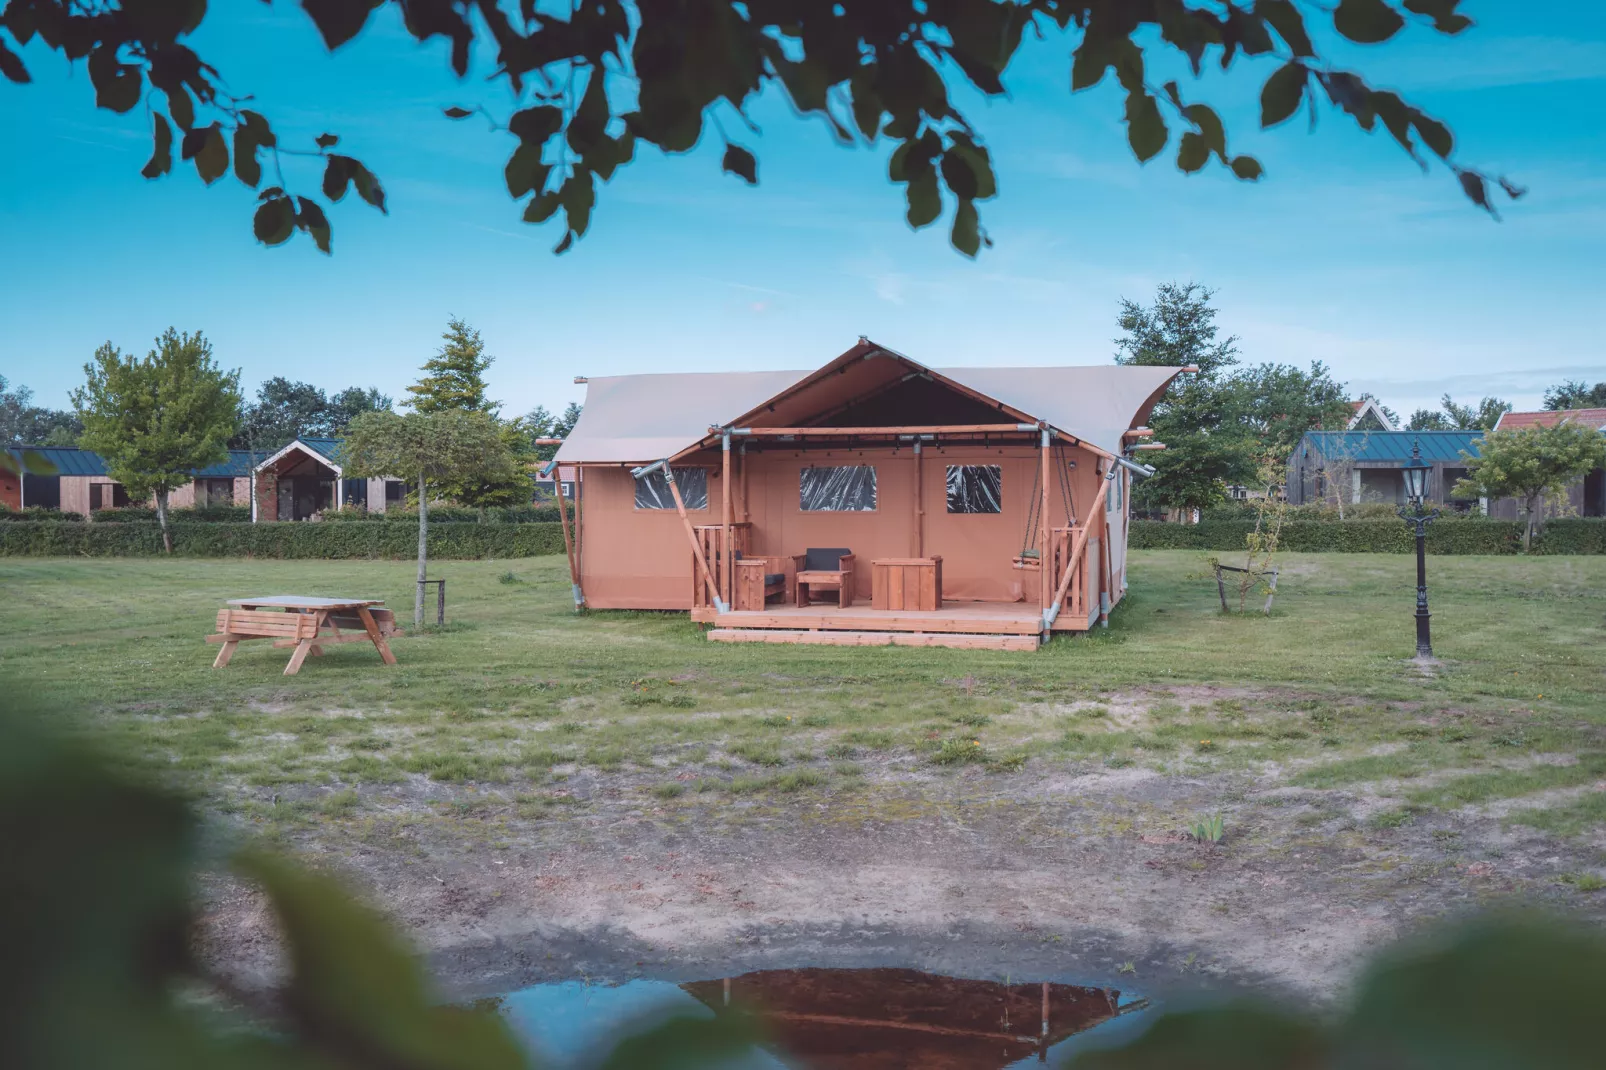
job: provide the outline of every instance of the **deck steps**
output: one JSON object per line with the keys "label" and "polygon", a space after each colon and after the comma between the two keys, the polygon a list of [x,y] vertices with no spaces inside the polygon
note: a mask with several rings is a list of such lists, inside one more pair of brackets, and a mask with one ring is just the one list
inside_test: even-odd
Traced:
{"label": "deck steps", "polygon": [[712,628],[707,633],[708,640],[718,642],[747,642],[849,646],[894,646],[1033,651],[1039,649],[1039,634],[971,634],[955,632],[920,632],[841,630],[814,630],[767,628]]}

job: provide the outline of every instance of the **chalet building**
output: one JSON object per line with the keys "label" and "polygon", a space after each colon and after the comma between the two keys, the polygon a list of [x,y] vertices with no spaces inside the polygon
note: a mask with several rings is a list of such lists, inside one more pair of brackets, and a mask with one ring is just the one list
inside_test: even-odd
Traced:
{"label": "chalet building", "polygon": [[[1561,421],[1573,421],[1606,433],[1606,408],[1579,409],[1552,411],[1506,412],[1497,422],[1495,430],[1507,430],[1538,426],[1552,426]],[[1586,517],[1606,517],[1606,469],[1597,468],[1569,485],[1565,502],[1553,503],[1558,511]],[[1490,515],[1513,520],[1520,516],[1520,504],[1513,499],[1503,499],[1491,505]]]}
{"label": "chalet building", "polygon": [[[56,447],[27,447],[7,451],[16,456],[25,451],[29,467],[50,467],[51,474],[25,473],[20,480],[13,474],[0,472],[0,502],[11,508],[41,507],[88,516],[94,511],[150,503],[131,500],[124,486],[110,477],[100,456],[90,450]],[[227,460],[197,471],[194,480],[170,493],[169,508],[186,508],[248,503],[250,491],[251,453],[231,450]]]}
{"label": "chalet building", "polygon": [[1463,452],[1475,456],[1482,431],[1312,431],[1305,434],[1289,458],[1287,472],[1287,497],[1291,505],[1333,503],[1340,495],[1345,505],[1368,503],[1404,504],[1405,496],[1403,465],[1411,458],[1413,446],[1419,443],[1422,457],[1432,466],[1428,492],[1432,503],[1447,510],[1468,511],[1478,503],[1449,497],[1455,483],[1468,474]]}
{"label": "chalet building", "polygon": [[338,460],[340,443],[339,439],[301,436],[297,438],[258,464],[254,470],[257,486],[253,521],[309,520],[327,511],[356,506],[372,512],[383,512],[404,502],[406,489],[402,481],[392,478],[347,478]]}
{"label": "chalet building", "polygon": [[849,350],[814,371],[689,372],[588,378],[584,413],[558,452],[556,464],[579,469],[584,489],[567,539],[576,599],[594,608],[683,610],[725,641],[1033,648],[1052,631],[1082,631],[1103,622],[1124,594],[1131,480],[1149,473],[1132,452],[1153,447],[1142,423],[1181,367],[1109,366],[933,369],[863,338]]}

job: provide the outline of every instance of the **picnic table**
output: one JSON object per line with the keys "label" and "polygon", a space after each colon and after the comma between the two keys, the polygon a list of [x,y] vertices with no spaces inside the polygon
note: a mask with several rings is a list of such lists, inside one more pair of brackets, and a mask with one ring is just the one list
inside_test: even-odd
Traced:
{"label": "picnic table", "polygon": [[386,665],[397,663],[385,639],[398,634],[393,613],[383,607],[383,600],[336,598],[293,595],[273,595],[254,598],[231,599],[218,614],[215,634],[206,636],[206,642],[223,644],[212,667],[224,668],[241,641],[270,638],[274,647],[295,648],[283,674],[296,675],[308,655],[321,656],[325,645],[355,642],[372,642]]}

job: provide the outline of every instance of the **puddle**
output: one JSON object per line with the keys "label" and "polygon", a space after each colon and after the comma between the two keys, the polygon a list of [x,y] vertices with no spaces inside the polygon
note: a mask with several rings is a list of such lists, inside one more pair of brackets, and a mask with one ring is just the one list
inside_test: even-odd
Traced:
{"label": "puddle", "polygon": [[641,980],[612,985],[572,982],[538,985],[506,995],[500,1005],[514,1027],[543,1058],[562,1068],[586,1068],[627,1030],[637,1030],[670,1016],[711,1017],[739,1007],[757,1012],[766,1042],[740,1057],[720,1064],[721,1070],[765,1070],[815,1068],[826,1070],[896,1070],[907,1067],[940,1070],[990,1070],[1055,1061],[1075,1049],[1109,1043],[1144,1026],[1146,999],[1119,990],[1048,982],[1006,983],[955,978],[904,969],[806,969],[758,971],[733,977],[683,983]]}

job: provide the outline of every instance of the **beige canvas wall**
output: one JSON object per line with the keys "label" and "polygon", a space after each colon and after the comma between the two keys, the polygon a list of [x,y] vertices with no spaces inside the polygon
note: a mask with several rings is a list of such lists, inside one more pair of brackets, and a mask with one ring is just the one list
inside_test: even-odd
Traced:
{"label": "beige canvas wall", "polygon": [[[924,513],[923,534],[917,533],[915,459],[911,446],[857,450],[766,451],[746,457],[747,513],[753,524],[750,547],[757,554],[792,555],[813,547],[846,547],[863,563],[856,578],[859,598],[869,599],[872,558],[942,555],[946,599],[1038,602],[1038,574],[1015,569],[1012,563],[1023,547],[1026,521],[1033,498],[1041,495],[1039,450],[1030,446],[925,446],[919,466]],[[587,468],[582,513],[582,581],[588,603],[595,608],[690,609],[693,559],[680,517],[673,511],[635,509],[634,482],[626,469]],[[800,469],[806,465],[872,464],[877,470],[878,503],[875,512],[803,512],[799,507]],[[946,467],[951,464],[998,465],[1001,469],[1001,514],[949,514],[946,510]],[[1103,514],[1103,481],[1096,470],[1097,456],[1086,449],[1055,450],[1054,461],[1075,462],[1067,472],[1078,520]],[[720,523],[719,455],[710,451],[693,461],[711,469],[708,509],[690,513],[693,524]],[[1057,474],[1051,473],[1051,525],[1065,526],[1067,516]],[[742,520],[741,477],[733,479],[734,519]],[[1124,511],[1116,518],[1116,537],[1124,542]]]}

